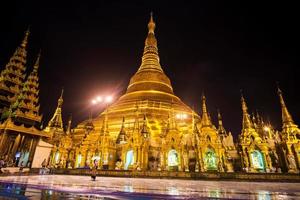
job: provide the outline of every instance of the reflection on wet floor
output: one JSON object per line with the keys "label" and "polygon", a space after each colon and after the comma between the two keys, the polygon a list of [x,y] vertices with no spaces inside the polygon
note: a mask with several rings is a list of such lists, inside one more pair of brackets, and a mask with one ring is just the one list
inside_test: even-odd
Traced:
{"label": "reflection on wet floor", "polygon": [[8,199],[45,199],[49,200],[64,199],[146,199],[205,199],[209,198],[216,199],[222,198],[231,199],[257,199],[261,200],[278,199],[300,199],[300,183],[272,183],[254,182],[208,181],[180,180],[154,179],[128,178],[98,177],[96,182],[90,181],[90,177],[84,176],[50,175],[45,176],[14,176],[0,177],[0,200],[2,196]]}

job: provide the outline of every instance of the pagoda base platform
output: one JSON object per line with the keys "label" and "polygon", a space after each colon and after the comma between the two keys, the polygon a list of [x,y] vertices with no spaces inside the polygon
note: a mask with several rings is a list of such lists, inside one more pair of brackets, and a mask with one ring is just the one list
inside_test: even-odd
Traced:
{"label": "pagoda base platform", "polygon": [[[98,176],[109,177],[119,177],[142,178],[148,178],[171,179],[179,179],[202,180],[206,180],[239,181],[244,181],[267,182],[300,182],[300,178],[299,174],[277,173],[248,173],[236,172],[232,173],[208,172],[186,172],[180,171],[176,172],[172,171],[142,171],[120,170],[98,170],[97,173]],[[90,176],[90,169],[51,169],[49,174],[64,175],[83,175]],[[32,174],[40,174],[40,168],[34,168],[29,172]]]}

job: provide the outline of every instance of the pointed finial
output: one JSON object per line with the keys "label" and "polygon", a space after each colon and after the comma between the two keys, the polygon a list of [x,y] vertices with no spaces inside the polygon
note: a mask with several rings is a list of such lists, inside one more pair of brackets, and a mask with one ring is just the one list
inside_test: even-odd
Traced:
{"label": "pointed finial", "polygon": [[37,57],[36,61],[34,65],[34,70],[36,73],[39,67],[41,54],[41,50],[40,50]]}
{"label": "pointed finial", "polygon": [[62,88],[60,98],[63,98],[64,88],[63,86]]}
{"label": "pointed finial", "polygon": [[206,98],[203,92],[202,94],[202,111],[203,113],[207,113],[206,102]]}
{"label": "pointed finial", "polygon": [[63,95],[64,89],[62,88],[61,94],[58,100],[58,107],[62,107],[63,101]]}
{"label": "pointed finial", "polygon": [[248,109],[243,95],[242,90],[240,90],[241,94],[241,98],[242,110],[245,112],[247,112]]}
{"label": "pointed finial", "polygon": [[203,92],[202,94],[202,118],[201,122],[203,126],[210,126],[212,125],[210,117],[207,111],[206,102],[206,98]]}
{"label": "pointed finial", "polygon": [[150,15],[150,20],[148,24],[148,33],[153,33],[154,34],[155,27],[155,23],[153,19],[153,12],[151,12]]}
{"label": "pointed finial", "polygon": [[25,35],[23,40],[21,44],[21,47],[25,48],[28,42],[28,38],[30,33],[30,28],[29,26],[25,32]]}
{"label": "pointed finial", "polygon": [[67,129],[66,133],[69,134],[71,133],[71,129],[72,119],[72,114],[70,114],[68,122]]}
{"label": "pointed finial", "polygon": [[294,122],[291,115],[290,114],[288,110],[284,100],[283,97],[282,92],[279,87],[280,86],[276,86],[279,88],[277,90],[280,101],[282,113],[282,117],[283,127],[285,127],[289,126],[294,125]]}
{"label": "pointed finial", "polygon": [[244,98],[242,93],[241,95],[241,100],[243,115],[243,121],[242,125],[243,129],[250,128],[254,127],[253,126],[253,125],[249,116],[248,111],[248,110],[245,99]]}
{"label": "pointed finial", "polygon": [[222,117],[219,109],[217,109],[218,117],[219,123],[221,121],[222,123]]}

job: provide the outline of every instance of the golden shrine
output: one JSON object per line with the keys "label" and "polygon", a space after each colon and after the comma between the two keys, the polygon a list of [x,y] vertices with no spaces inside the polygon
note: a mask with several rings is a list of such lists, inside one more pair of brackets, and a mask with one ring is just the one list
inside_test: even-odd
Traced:
{"label": "golden shrine", "polygon": [[[58,145],[54,148],[50,162],[55,163],[60,162],[61,166],[80,168],[91,165],[93,159],[99,159],[101,169],[124,170],[154,170],[159,171],[163,170],[186,171],[221,171],[233,172],[234,168],[233,164],[238,157],[231,133],[227,133],[223,127],[216,128],[212,123],[206,108],[206,99],[203,95],[203,108],[201,117],[194,111],[180,100],[174,93],[170,80],[164,72],[160,64],[157,42],[155,35],[155,24],[152,15],[148,24],[148,33],[145,42],[141,65],[130,80],[126,93],[114,103],[106,108],[104,112],[94,119],[89,119],[79,124],[72,132],[73,144]],[[219,137],[219,130],[223,133],[222,138]]]}
{"label": "golden shrine", "polygon": [[62,119],[63,91],[58,99],[57,107],[47,126],[42,131],[39,126],[41,119],[39,112],[38,95],[38,76],[39,56],[31,74],[25,80],[26,48],[29,32],[25,33],[25,38],[1,73],[0,82],[0,109],[1,113],[0,136],[0,156],[9,156],[18,166],[21,160],[26,162],[30,166],[38,140],[42,139],[51,144],[52,149],[48,159],[49,164],[57,168],[89,168],[95,159],[99,160],[100,169],[107,170],[122,170],[208,172],[224,172],[228,173],[238,171],[264,173],[279,173],[283,172],[294,173],[299,173],[300,165],[300,130],[293,120],[283,98],[282,91],[278,88],[278,94],[282,112],[282,131],[276,130],[257,113],[250,116],[244,95],[241,96],[241,103],[243,120],[241,133],[235,143],[231,133],[224,128],[221,114],[218,111],[218,127],[214,125],[206,105],[206,97],[202,94],[202,109],[200,115],[184,103],[174,93],[170,80],[164,72],[160,64],[157,41],[155,35],[155,23],[151,14],[141,64],[137,71],[131,78],[126,92],[115,102],[107,106],[99,116],[85,120],[72,129],[70,117],[65,130]]}
{"label": "golden shrine", "polygon": [[40,53],[38,56],[31,72],[26,78],[25,69],[26,71],[26,61],[27,53],[26,49],[29,35],[29,30],[26,30],[24,39],[2,71],[0,77],[0,112],[1,116],[0,131],[0,157],[6,160],[10,166],[31,166],[34,156],[36,148],[40,139],[48,137],[48,135],[40,129],[40,124],[42,116],[39,113],[39,84],[38,71],[40,59]]}

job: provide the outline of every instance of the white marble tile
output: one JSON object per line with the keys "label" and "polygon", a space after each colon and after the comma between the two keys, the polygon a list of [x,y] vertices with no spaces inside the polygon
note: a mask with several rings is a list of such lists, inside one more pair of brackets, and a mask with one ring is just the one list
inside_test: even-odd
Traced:
{"label": "white marble tile", "polygon": [[111,195],[117,195],[115,194],[126,196],[126,194],[147,194],[148,196],[152,195],[170,195],[170,197],[179,198],[185,198],[189,197],[194,198],[206,197],[219,198],[248,199],[300,199],[300,183],[285,183],[263,182],[245,182],[223,181],[210,181],[188,180],[162,179],[125,178],[103,177],[97,177],[97,181],[91,181],[89,176],[54,175],[53,175],[38,175],[34,176],[14,176],[0,177],[0,182],[22,184],[26,184],[32,186],[39,187],[43,189],[58,190],[69,192],[69,193],[76,192]]}

